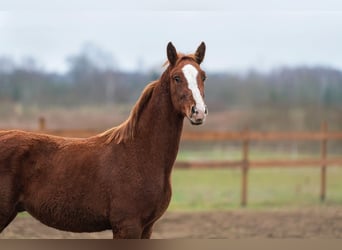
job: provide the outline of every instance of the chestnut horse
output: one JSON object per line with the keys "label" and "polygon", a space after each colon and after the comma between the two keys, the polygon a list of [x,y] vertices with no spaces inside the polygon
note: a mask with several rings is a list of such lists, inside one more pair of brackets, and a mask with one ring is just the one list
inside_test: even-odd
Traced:
{"label": "chestnut horse", "polygon": [[111,229],[114,238],[150,238],[153,225],[163,214],[169,205],[171,194],[170,174],[178,151],[184,117],[188,118],[193,125],[203,124],[207,113],[207,108],[204,102],[204,90],[205,72],[199,67],[205,56],[205,45],[203,41],[194,54],[187,55],[179,54],[170,42],[167,47],[168,66],[159,79],[149,84],[144,90],[131,112],[129,117],[124,123],[101,134],[86,139],[66,138],[21,131],[0,131],[0,233],[15,218],[18,212],[26,211],[41,222],[56,229],[75,232],[93,232]]}

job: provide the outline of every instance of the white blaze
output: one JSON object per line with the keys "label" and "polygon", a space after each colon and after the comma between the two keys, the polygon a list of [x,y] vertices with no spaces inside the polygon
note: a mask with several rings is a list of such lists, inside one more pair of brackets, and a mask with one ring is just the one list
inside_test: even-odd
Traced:
{"label": "white blaze", "polygon": [[188,83],[188,87],[192,92],[192,94],[196,104],[196,108],[202,111],[203,112],[205,112],[205,105],[202,96],[198,87],[197,79],[198,71],[193,65],[189,64],[186,64],[182,69],[182,71]]}

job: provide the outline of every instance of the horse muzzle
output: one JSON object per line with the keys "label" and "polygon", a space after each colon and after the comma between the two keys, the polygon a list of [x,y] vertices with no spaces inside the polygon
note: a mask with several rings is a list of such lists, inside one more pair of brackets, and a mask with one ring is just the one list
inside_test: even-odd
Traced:
{"label": "horse muzzle", "polygon": [[205,120],[208,113],[208,110],[206,105],[204,109],[205,110],[199,109],[195,106],[192,106],[191,109],[190,115],[189,119],[192,125],[199,125],[203,124]]}

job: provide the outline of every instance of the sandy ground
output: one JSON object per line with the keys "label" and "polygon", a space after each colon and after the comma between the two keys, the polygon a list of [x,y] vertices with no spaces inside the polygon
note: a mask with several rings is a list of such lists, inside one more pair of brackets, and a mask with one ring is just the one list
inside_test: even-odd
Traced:
{"label": "sandy ground", "polygon": [[[260,211],[250,210],[242,210],[219,212],[168,212],[159,220],[155,226],[152,238],[198,238],[227,238],[231,239],[246,238],[311,238],[330,239],[337,238],[342,239],[342,207],[313,207],[309,208],[298,209],[264,210]],[[78,239],[83,238],[103,238],[107,239],[112,237],[111,231],[107,231],[98,233],[83,233],[79,234],[59,231],[46,226],[29,216],[19,216],[10,224],[0,236],[0,239],[29,238],[42,238],[46,239],[57,238],[74,238]]]}

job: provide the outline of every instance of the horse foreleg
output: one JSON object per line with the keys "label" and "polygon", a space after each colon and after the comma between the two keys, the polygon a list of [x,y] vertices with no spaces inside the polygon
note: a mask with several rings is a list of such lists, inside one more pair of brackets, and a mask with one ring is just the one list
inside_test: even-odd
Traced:
{"label": "horse foreleg", "polygon": [[113,235],[113,239],[140,239],[142,235],[142,227],[137,223],[122,222],[118,224],[116,223],[115,223],[112,228]]}
{"label": "horse foreleg", "polygon": [[121,226],[119,230],[116,226],[116,228],[113,228],[113,239],[150,239],[152,234],[153,224],[152,222],[151,224],[147,226],[142,230],[141,226],[132,224],[131,225]]}
{"label": "horse foreleg", "polygon": [[145,239],[150,239],[152,234],[153,224],[152,222],[151,224],[147,225],[144,229],[142,233],[142,237],[140,238]]}

